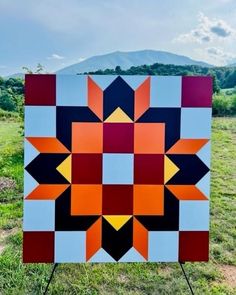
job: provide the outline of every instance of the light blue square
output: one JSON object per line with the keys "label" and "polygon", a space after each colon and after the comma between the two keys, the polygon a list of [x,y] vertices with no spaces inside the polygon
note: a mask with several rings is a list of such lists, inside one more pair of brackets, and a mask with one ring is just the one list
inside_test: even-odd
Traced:
{"label": "light blue square", "polygon": [[54,231],[55,227],[55,201],[47,200],[24,200],[24,211],[23,230],[26,231]]}
{"label": "light blue square", "polygon": [[180,213],[179,226],[179,230],[188,231],[208,231],[209,229],[209,201],[180,201]]}
{"label": "light blue square", "polygon": [[134,155],[132,154],[103,154],[103,184],[133,184],[133,175]]}
{"label": "light blue square", "polygon": [[47,137],[55,137],[56,135],[56,107],[54,106],[25,106],[25,136],[32,137],[42,136]]}
{"label": "light blue square", "polygon": [[87,106],[87,76],[85,75],[57,75],[56,78],[56,104],[59,106]]}
{"label": "light blue square", "polygon": [[181,101],[182,77],[178,76],[152,76],[151,79],[151,99],[150,101],[151,107],[180,107],[181,105]]}
{"label": "light blue square", "polygon": [[60,231],[56,231],[55,234],[55,263],[70,263],[85,262],[86,260],[86,232],[82,231],[65,231],[67,232]]}
{"label": "light blue square", "polygon": [[177,231],[150,231],[149,234],[149,246],[148,252],[149,250],[149,256],[148,260],[152,262],[174,262],[178,261],[179,243],[179,232]]}
{"label": "light blue square", "polygon": [[181,138],[204,138],[208,139],[210,138],[211,130],[211,115],[212,111],[211,108],[181,108]]}

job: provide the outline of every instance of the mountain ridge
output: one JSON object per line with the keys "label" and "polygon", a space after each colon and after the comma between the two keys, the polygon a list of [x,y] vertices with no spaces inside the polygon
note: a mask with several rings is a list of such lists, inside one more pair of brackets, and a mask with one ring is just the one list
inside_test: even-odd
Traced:
{"label": "mountain ridge", "polygon": [[[183,66],[188,65],[194,65],[211,68],[215,66],[205,62],[192,59],[187,56],[159,50],[145,49],[146,50],[130,51],[125,52],[123,51],[116,51],[109,53],[98,55],[93,56],[86,59],[77,63],[73,64],[58,70],[54,73],[61,74],[76,74],[95,71],[100,70],[111,69],[115,69],[116,66],[120,66],[122,70],[126,70],[133,66],[151,65],[156,63],[160,64],[169,65]],[[5,78],[18,78],[16,77],[24,78],[24,73],[13,73],[15,74],[5,76]]]}
{"label": "mountain ridge", "polygon": [[124,70],[125,70],[133,66],[139,66],[144,64],[149,65],[156,63],[166,64],[181,65],[195,65],[207,67],[212,67],[213,65],[200,61],[194,60],[186,56],[172,53],[166,51],[152,50],[140,50],[138,51],[128,51],[130,52],[117,51],[105,54],[93,56],[82,61],[66,67],[55,72],[58,74],[74,74],[94,71],[98,70],[113,69],[117,66],[119,66]]}

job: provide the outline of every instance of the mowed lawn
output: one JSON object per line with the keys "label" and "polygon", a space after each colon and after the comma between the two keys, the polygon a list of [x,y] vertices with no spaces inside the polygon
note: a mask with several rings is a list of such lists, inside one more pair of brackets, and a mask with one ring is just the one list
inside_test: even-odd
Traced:
{"label": "mowed lawn", "polygon": [[[211,254],[209,263],[186,263],[185,268],[196,294],[236,294],[236,154],[236,118],[214,118],[213,123],[212,150],[213,154],[212,163],[211,210]],[[45,287],[52,268],[52,264],[31,264],[25,265],[21,264],[22,254],[22,232],[21,227],[22,223],[23,173],[23,165],[22,132],[17,122],[0,121],[0,261],[0,294],[42,294]],[[127,264],[63,264],[58,267],[49,290],[49,294],[190,294],[186,282],[177,263],[166,264],[162,263],[150,263],[140,264],[131,263]]]}

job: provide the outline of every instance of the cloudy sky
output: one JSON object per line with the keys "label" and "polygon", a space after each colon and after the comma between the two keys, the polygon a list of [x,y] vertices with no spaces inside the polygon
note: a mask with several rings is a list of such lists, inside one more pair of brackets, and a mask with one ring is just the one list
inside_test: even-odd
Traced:
{"label": "cloudy sky", "polygon": [[126,51],[149,49],[162,50],[189,56],[194,59],[205,61],[213,64],[220,65],[236,60],[236,0],[120,0],[4,0],[0,0],[0,75],[6,75],[22,71],[22,66],[35,67],[38,62],[44,65],[48,71],[53,71],[92,56],[119,50]]}

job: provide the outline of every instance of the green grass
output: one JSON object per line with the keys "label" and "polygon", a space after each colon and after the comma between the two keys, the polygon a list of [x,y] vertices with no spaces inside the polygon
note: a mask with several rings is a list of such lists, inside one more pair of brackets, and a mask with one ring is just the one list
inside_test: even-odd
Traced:
{"label": "green grass", "polygon": [[14,112],[6,111],[0,108],[0,120],[3,121],[19,121],[19,114],[16,112]]}
{"label": "green grass", "polygon": [[[236,272],[236,197],[236,151],[235,147],[236,141],[236,118],[213,118],[212,154],[212,164],[211,209],[211,254],[209,263],[186,263],[185,267],[196,294],[236,294],[236,289],[222,271],[222,267],[233,266],[234,276]],[[0,294],[42,294],[47,282],[52,266],[44,264],[31,264],[25,265],[21,264],[22,233],[21,229],[22,209],[23,155],[19,123],[8,121],[0,121],[0,178],[14,180],[14,185],[0,192],[0,246],[5,247],[0,259]],[[49,294],[190,294],[178,264],[173,263],[167,264],[153,263],[137,264],[133,263],[125,264],[63,264],[58,267],[50,288]]]}

